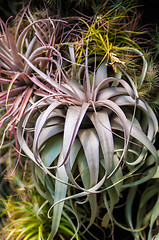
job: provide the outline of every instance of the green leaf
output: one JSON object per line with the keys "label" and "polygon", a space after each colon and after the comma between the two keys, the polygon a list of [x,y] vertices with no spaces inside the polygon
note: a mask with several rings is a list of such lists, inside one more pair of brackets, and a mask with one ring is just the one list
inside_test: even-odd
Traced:
{"label": "green leaf", "polygon": [[63,138],[62,134],[58,134],[50,138],[46,141],[44,142],[44,146],[42,146],[41,158],[43,162],[46,167],[50,167],[54,161],[60,154],[62,147]]}
{"label": "green leaf", "polygon": [[97,87],[101,82],[107,78],[107,65],[106,67],[107,62],[105,60],[99,67],[96,72],[95,75],[95,87]]}
{"label": "green leaf", "polygon": [[71,150],[71,148],[74,142],[78,132],[83,119],[87,110],[89,106],[89,103],[83,103],[83,104],[81,107],[77,106],[70,106],[67,111],[65,123],[64,128],[63,152],[63,156],[64,162],[66,162],[69,156],[69,154]]}
{"label": "green leaf", "polygon": [[[64,184],[62,183],[57,180],[56,179],[55,186],[54,204],[53,212],[52,229],[49,237],[48,240],[52,240],[53,236],[54,237],[58,230],[61,219],[61,217],[64,205],[64,201],[66,196],[67,188],[68,177],[65,167],[62,163],[63,163],[63,153],[62,150],[58,160],[58,167],[56,173],[56,177],[66,183]],[[73,165],[76,159],[78,152],[80,148],[80,145],[78,141],[75,141],[70,153],[70,167],[72,168]],[[61,200],[63,200],[63,201],[57,204],[55,204]]]}
{"label": "green leaf", "polygon": [[104,167],[107,174],[108,174],[112,166],[113,157],[114,153],[114,144],[112,131],[110,123],[109,118],[107,111],[103,111],[105,110],[97,112],[96,112],[88,114],[88,115],[93,123],[94,126],[98,134],[99,140],[100,140],[100,144],[103,154],[105,162],[105,166]]}
{"label": "green leaf", "polygon": [[82,130],[83,129],[79,130],[78,135],[82,145],[87,161],[89,170],[90,172],[90,186],[92,186],[96,184],[98,180],[99,170],[99,140],[97,134],[94,129],[86,129]]}

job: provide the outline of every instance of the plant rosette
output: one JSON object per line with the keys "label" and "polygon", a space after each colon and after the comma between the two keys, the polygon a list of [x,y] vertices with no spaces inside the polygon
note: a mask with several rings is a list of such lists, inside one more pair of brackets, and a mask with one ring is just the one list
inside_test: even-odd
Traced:
{"label": "plant rosette", "polygon": [[[51,190],[49,182],[51,180],[54,193],[53,216],[55,217],[53,221],[54,227],[49,239],[57,233],[63,207],[64,201],[71,199],[79,199],[85,197],[85,202],[89,201],[91,212],[91,217],[89,226],[93,223],[98,213],[97,192],[104,195],[107,191],[111,199],[106,207],[110,215],[114,206],[118,200],[122,189],[135,184],[143,183],[152,177],[156,171],[158,162],[158,157],[157,152],[153,144],[158,128],[157,120],[154,113],[147,103],[139,97],[134,83],[130,76],[119,66],[120,78],[108,76],[113,70],[112,66],[108,66],[107,61],[101,62],[101,58],[96,56],[88,57],[88,49],[86,45],[86,51],[85,58],[80,67],[76,69],[76,62],[72,63],[72,68],[68,70],[62,70],[63,78],[63,83],[59,84],[58,93],[54,94],[46,95],[27,109],[26,113],[22,117],[18,125],[18,136],[20,147],[35,164],[34,180],[38,178],[51,194]],[[137,175],[143,174],[141,178],[131,178],[143,165],[145,161],[145,157],[148,151],[153,155],[152,172],[139,172]],[[71,61],[73,62],[75,57],[72,45],[69,48]],[[78,189],[76,194],[70,194],[70,188]],[[113,192],[109,189],[113,187],[117,197],[114,201]],[[131,181],[123,181],[128,178]]]}

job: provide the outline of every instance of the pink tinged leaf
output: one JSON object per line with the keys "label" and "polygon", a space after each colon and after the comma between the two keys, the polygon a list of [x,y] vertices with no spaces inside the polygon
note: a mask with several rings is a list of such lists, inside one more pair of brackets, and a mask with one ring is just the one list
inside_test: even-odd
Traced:
{"label": "pink tinged leaf", "polygon": [[5,54],[8,54],[6,55],[10,57],[10,51],[8,47],[8,42],[4,40],[4,38],[0,39],[0,49],[3,49],[3,52],[5,52]]}
{"label": "pink tinged leaf", "polygon": [[6,69],[9,67],[9,69],[7,70],[13,69],[11,70],[17,71],[18,70],[17,66],[14,62],[14,61],[10,59],[6,56],[4,54],[0,53],[0,57],[4,62],[5,65],[3,66],[7,65],[8,67]]}
{"label": "pink tinged leaf", "polygon": [[85,95],[82,87],[78,82],[72,81],[68,81],[68,82],[67,84],[63,84],[66,88],[67,86],[69,90],[73,92],[73,96],[78,100],[82,102],[84,102],[85,98]]}
{"label": "pink tinged leaf", "polygon": [[31,97],[33,92],[33,88],[28,88],[26,91],[24,98],[20,107],[20,109],[17,116],[17,122],[20,120],[24,112]]}
{"label": "pink tinged leaf", "polygon": [[[8,70],[8,71],[12,69],[6,64],[3,61],[0,61],[0,69],[2,73],[2,68],[3,68],[3,71],[4,71],[4,68],[5,70]],[[1,68],[2,67],[2,68]]]}
{"label": "pink tinged leaf", "polygon": [[27,7],[26,6],[23,10],[22,14],[17,24],[15,31],[15,40],[17,41],[18,34],[20,30],[20,27],[24,19],[24,15],[25,15]]}
{"label": "pink tinged leaf", "polygon": [[73,72],[75,76],[76,72],[76,65],[75,60],[76,62],[75,57],[75,52],[74,45],[73,44],[69,44],[68,47],[69,52],[72,64]]}
{"label": "pink tinged leaf", "polygon": [[66,162],[69,156],[71,149],[76,137],[79,130],[81,124],[88,108],[90,104],[84,102],[82,106],[71,106],[68,108],[65,122],[64,131],[63,149],[63,155],[64,163]]}
{"label": "pink tinged leaf", "polygon": [[[43,42],[41,38],[40,39],[40,35],[38,35],[38,32],[34,26],[35,25],[39,23],[41,23],[50,22],[50,18],[46,19],[40,19],[33,22],[26,27],[24,29],[19,36],[17,40],[17,48],[20,53],[22,53],[23,49],[24,41],[27,34],[31,27],[32,29],[32,26],[34,30],[37,38],[41,40],[41,42]],[[66,23],[66,22],[61,20],[55,19],[56,22],[62,22]],[[45,45],[47,44],[42,44]]]}
{"label": "pink tinged leaf", "polygon": [[107,111],[103,111],[105,110],[97,112],[96,112],[88,114],[88,115],[92,122],[98,134],[98,135],[100,142],[101,148],[102,150],[105,163],[105,169],[107,174],[108,174],[112,166],[114,151],[114,144],[113,135],[109,118]]}
{"label": "pink tinged leaf", "polygon": [[[35,34],[38,38],[42,44],[43,45],[45,45],[45,42],[43,40],[44,38],[48,40],[46,41],[50,41],[48,39],[47,31],[42,28],[41,27],[37,22],[36,24],[32,25],[33,28],[35,32]],[[28,7],[28,14],[26,13],[27,18],[31,24],[36,22],[36,18],[35,20],[29,9]],[[49,18],[46,20],[50,22],[50,18]]]}
{"label": "pink tinged leaf", "polygon": [[[9,98],[8,98],[10,102],[11,97],[16,97],[19,93],[23,92],[26,88],[26,86],[21,86],[23,87],[17,87],[10,90],[9,94]],[[6,102],[6,97],[8,93],[8,90],[3,90],[5,91],[0,92],[0,100],[5,98],[5,104]]]}
{"label": "pink tinged leaf", "polygon": [[8,40],[12,55],[13,59],[14,62],[16,67],[15,70],[17,70],[21,71],[23,68],[23,64],[18,54],[18,50],[17,50],[15,41],[12,36],[7,27],[5,23],[5,29]]}
{"label": "pink tinged leaf", "polygon": [[30,28],[37,23],[42,21],[43,20],[38,20],[32,23],[26,27],[24,29],[20,34],[17,40],[16,47],[17,45],[18,52],[22,53],[23,51],[23,47],[25,38]]}
{"label": "pink tinged leaf", "polygon": [[79,130],[78,135],[84,151],[88,165],[89,170],[90,174],[90,185],[91,187],[95,185],[98,181],[99,171],[99,140],[97,134],[94,129],[83,129]]}
{"label": "pink tinged leaf", "polygon": [[[12,55],[11,57],[9,49],[5,49],[5,48],[0,46],[0,50],[1,54],[2,54],[12,61]],[[1,42],[0,40],[0,44],[1,46]]]}
{"label": "pink tinged leaf", "polygon": [[[51,48],[50,47],[42,46],[43,47],[39,47],[34,50],[28,58],[28,61],[33,63],[34,59],[35,61],[38,55],[39,56],[47,52],[49,52],[47,51]],[[24,72],[29,73],[30,73],[30,67],[27,63],[24,68]],[[53,62],[57,65],[59,64],[55,61]],[[54,51],[56,50],[52,47],[51,49],[55,50]],[[48,57],[47,60],[49,59]]]}
{"label": "pink tinged leaf", "polygon": [[0,76],[0,84],[9,84],[11,80],[9,79],[1,78]]}
{"label": "pink tinged leaf", "polygon": [[48,93],[52,93],[51,94],[55,93],[55,91],[48,87],[40,81],[39,80],[34,74],[32,77],[29,77],[30,81],[32,81],[35,85],[39,87]]}
{"label": "pink tinged leaf", "polygon": [[86,52],[85,63],[85,71],[84,78],[86,79],[83,79],[83,86],[85,86],[84,88],[86,92],[85,91],[86,96],[86,100],[89,101],[91,96],[91,86],[89,73],[88,66],[89,68],[88,63],[88,40],[87,42]]}
{"label": "pink tinged leaf", "polygon": [[69,93],[69,91],[63,86],[59,84],[43,72],[41,71],[31,63],[28,59],[23,56],[24,55],[19,54],[28,64],[34,71],[38,74],[47,82],[58,91],[63,91],[65,93]]}
{"label": "pink tinged leaf", "polygon": [[25,55],[26,58],[30,58],[29,57],[33,51],[34,48],[37,42],[37,38],[38,37],[34,36],[28,45]]}
{"label": "pink tinged leaf", "polygon": [[3,73],[4,74],[8,76],[9,77],[7,78],[12,77],[18,72],[16,71],[14,71],[10,69],[9,70],[7,69],[8,70],[0,68],[1,74]]}
{"label": "pink tinged leaf", "polygon": [[3,121],[5,121],[10,117],[17,111],[22,100],[22,94],[19,94],[16,98],[12,104],[7,110],[6,114],[4,115],[0,118],[0,122]]}
{"label": "pink tinged leaf", "polygon": [[6,107],[7,109],[8,96],[9,98],[10,91],[12,87],[12,86],[16,80],[20,75],[20,74],[21,73],[17,72],[11,81],[8,87],[8,89],[6,99]]}

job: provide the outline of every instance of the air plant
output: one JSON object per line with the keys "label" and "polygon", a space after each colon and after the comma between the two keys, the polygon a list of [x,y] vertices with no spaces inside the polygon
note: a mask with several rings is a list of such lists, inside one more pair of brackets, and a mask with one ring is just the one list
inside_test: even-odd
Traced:
{"label": "air plant", "polygon": [[[35,20],[28,7],[26,7],[20,18],[17,26],[13,33],[11,31],[8,26],[8,20],[5,24],[1,19],[0,23],[1,27],[0,40],[0,82],[1,86],[0,101],[0,107],[7,111],[0,117],[0,128],[9,117],[10,119],[4,133],[5,134],[7,130],[13,131],[17,123],[25,111],[32,98],[41,97],[43,91],[46,91],[52,94],[54,91],[54,87],[58,88],[58,84],[56,82],[57,75],[58,75],[61,56],[58,49],[61,45],[55,46],[55,42],[62,41],[61,37],[58,35],[61,30],[61,25],[59,24],[62,20],[48,18]],[[48,61],[53,67],[52,74],[55,80],[54,84],[49,80],[39,77],[37,73],[35,75],[34,69],[27,64],[24,58],[27,58],[32,64],[34,66],[45,74],[50,75],[47,68]],[[28,24],[24,24],[27,20]]]}
{"label": "air plant", "polygon": [[[138,94],[137,89],[132,78],[124,69],[124,62],[117,58],[115,54],[119,50],[124,52],[126,51],[135,52],[140,56],[143,61],[143,67],[140,78],[139,87],[143,83],[147,69],[146,60],[139,50],[131,47],[112,48],[109,53],[106,45],[105,50],[105,54],[100,53],[100,43],[97,49],[92,50],[92,40],[91,35],[82,38],[87,41],[81,41],[73,43],[67,43],[70,57],[71,67],[61,68],[62,76],[62,80],[60,84],[61,89],[57,93],[49,94],[45,94],[42,98],[31,105],[19,121],[17,132],[19,143],[21,148],[35,164],[35,169],[33,169],[33,174],[36,186],[39,188],[39,183],[51,194],[54,188],[53,220],[52,231],[48,239],[52,239],[57,233],[65,200],[81,200],[81,204],[87,202],[90,204],[91,214],[89,223],[87,229],[93,224],[99,213],[99,205],[97,199],[98,194],[103,196],[103,202],[107,211],[103,219],[103,226],[108,224],[113,219],[112,215],[113,209],[119,198],[122,189],[145,182],[153,176],[156,171],[158,162],[158,156],[155,148],[153,144],[158,128],[157,120],[154,113],[147,103]],[[142,168],[145,162],[145,157],[148,151],[152,154],[153,160],[151,167],[151,171]],[[100,32],[97,32],[95,38],[100,39]],[[32,63],[27,59],[25,59],[29,66],[32,67]],[[36,70],[42,78],[43,73]],[[111,57],[115,57],[113,63]],[[116,199],[113,198],[115,193]]]}

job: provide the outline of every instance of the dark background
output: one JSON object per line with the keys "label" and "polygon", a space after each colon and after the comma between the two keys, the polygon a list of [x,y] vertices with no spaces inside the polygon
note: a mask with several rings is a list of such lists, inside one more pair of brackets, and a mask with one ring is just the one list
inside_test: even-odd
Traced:
{"label": "dark background", "polygon": [[142,19],[143,23],[149,24],[150,23],[155,24],[159,24],[159,1],[157,0],[143,0],[142,3],[144,5],[143,10],[143,14]]}
{"label": "dark background", "polygon": [[[142,13],[142,17],[141,20],[142,24],[159,24],[159,1],[157,0],[137,0],[136,3],[142,6],[139,8],[141,13]],[[23,2],[20,0],[0,0],[0,19],[1,17],[4,21],[5,20],[11,15],[15,15],[17,10],[16,6],[18,5],[17,3],[19,2]],[[41,5],[42,5],[43,0],[32,0],[33,4],[38,7]],[[24,1],[27,2],[27,0]],[[16,4],[13,3],[15,3],[16,1]],[[124,1],[126,0],[122,0]],[[29,3],[29,0],[28,1]]]}

